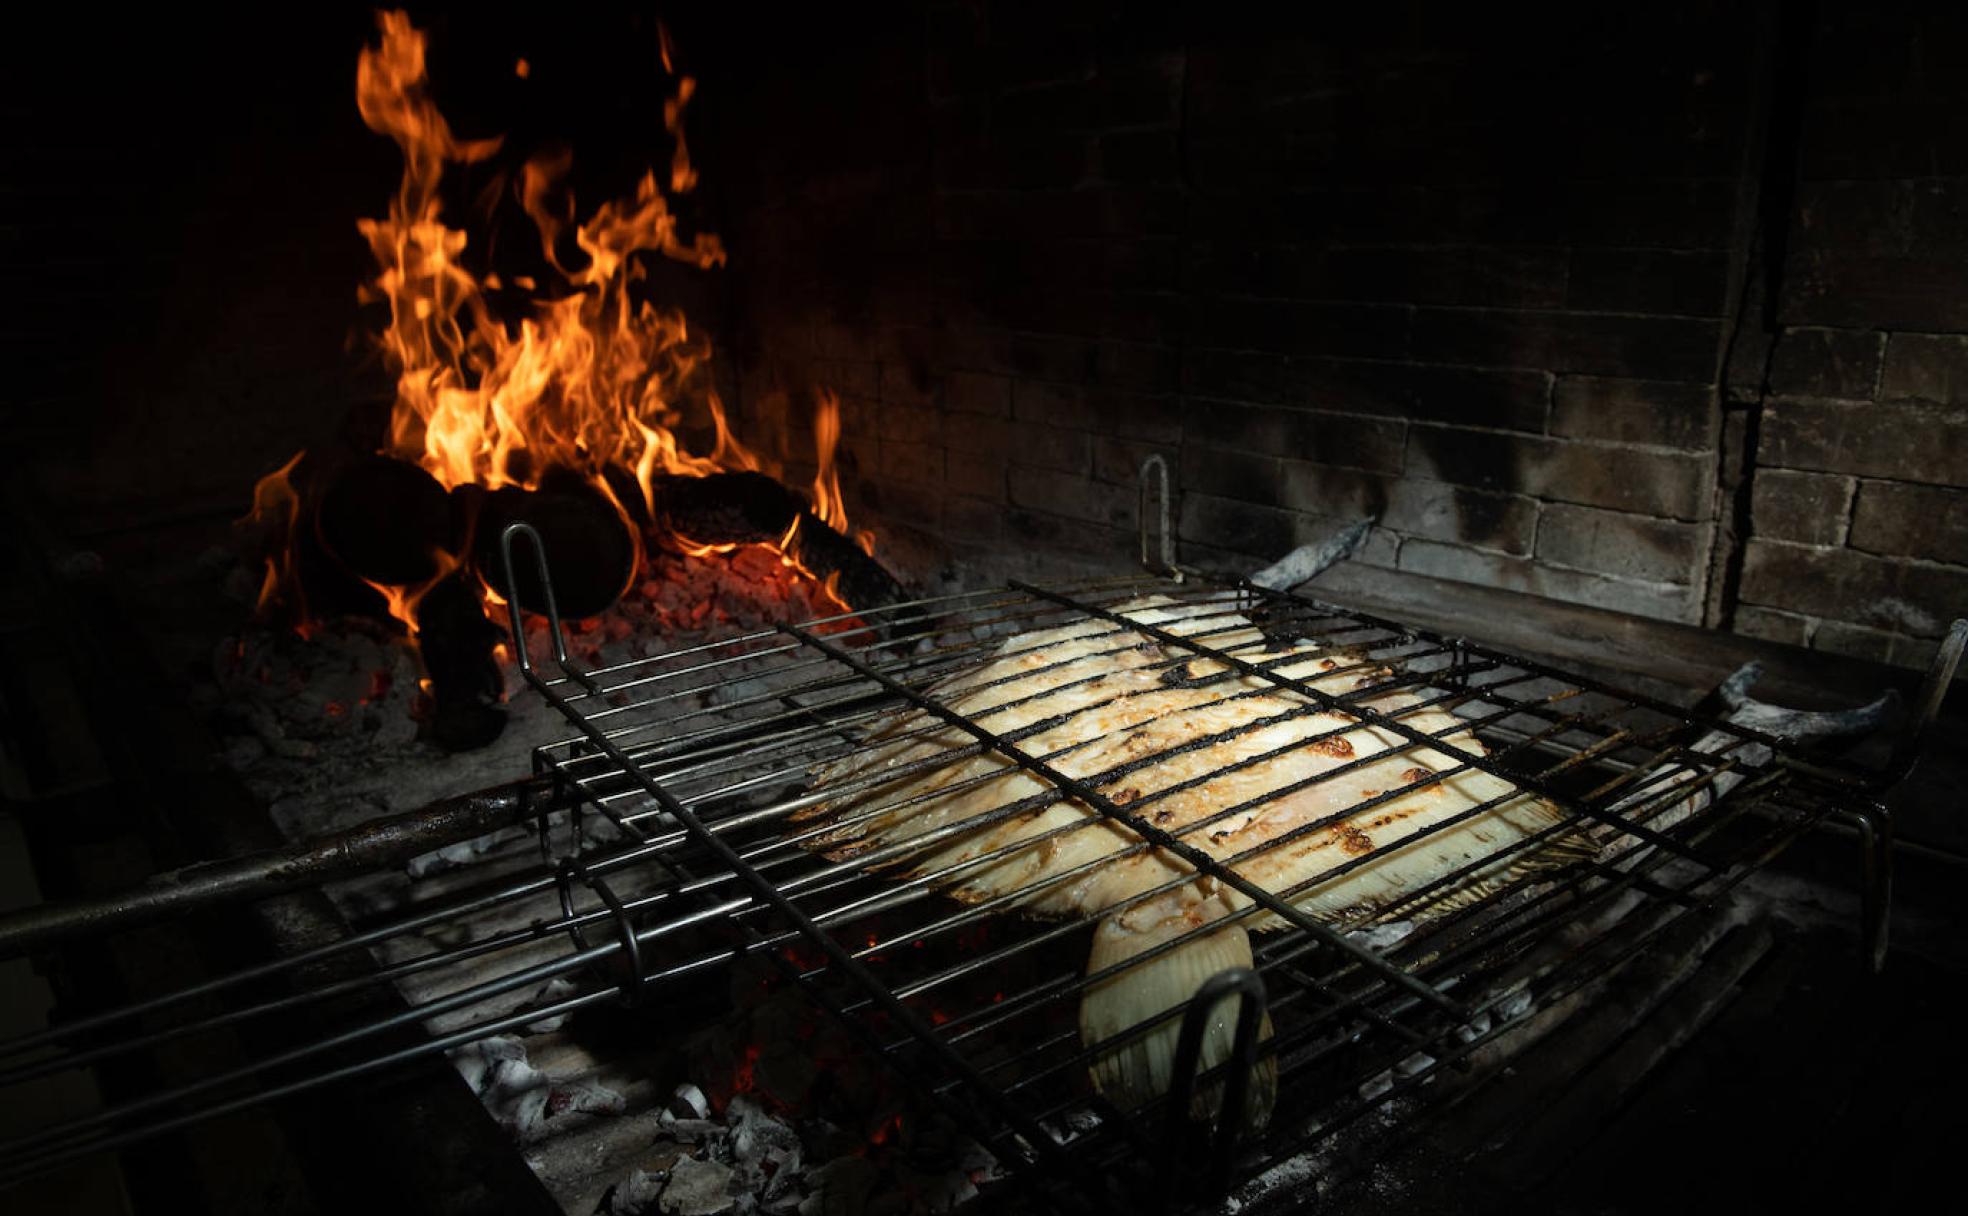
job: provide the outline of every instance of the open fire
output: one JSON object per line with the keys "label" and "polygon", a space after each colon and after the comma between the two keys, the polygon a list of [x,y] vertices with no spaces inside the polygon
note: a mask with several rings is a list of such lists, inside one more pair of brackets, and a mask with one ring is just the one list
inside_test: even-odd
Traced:
{"label": "open fire", "polygon": [[[838,398],[816,392],[814,481],[804,496],[779,483],[779,469],[734,437],[718,393],[706,385],[710,343],[680,310],[649,299],[649,257],[709,270],[725,263],[725,249],[713,233],[683,234],[671,200],[697,186],[682,127],[696,82],[676,72],[667,31],[661,36],[662,69],[676,81],[662,118],[675,147],[664,186],[646,170],[631,196],[606,202],[578,222],[567,151],[534,152],[481,197],[515,201],[533,227],[544,274],[502,274],[472,257],[491,245],[448,223],[441,191],[448,168],[494,162],[504,140],[460,138],[432,99],[424,36],[401,11],[379,14],[380,42],[360,53],[355,94],[363,121],[402,150],[404,171],[384,216],[358,222],[378,267],[361,298],[389,307],[378,345],[395,380],[394,402],[375,457],[302,452],[258,483],[249,520],[267,543],[258,603],[261,616],[303,630],[353,603],[400,621],[418,647],[441,702],[447,685],[466,699],[498,695],[488,661],[502,601],[498,535],[512,521],[533,524],[554,556],[559,608],[568,618],[594,618],[629,594],[659,623],[723,624],[727,597],[705,593],[700,566],[722,565],[722,582],[748,584],[753,615],[798,619],[889,603],[901,591],[872,560],[873,535],[850,532],[834,460],[840,432]],[[334,607],[313,602],[324,578],[337,583]],[[682,435],[708,432],[709,451],[693,452]],[[522,607],[539,610],[538,590],[521,581]]]}

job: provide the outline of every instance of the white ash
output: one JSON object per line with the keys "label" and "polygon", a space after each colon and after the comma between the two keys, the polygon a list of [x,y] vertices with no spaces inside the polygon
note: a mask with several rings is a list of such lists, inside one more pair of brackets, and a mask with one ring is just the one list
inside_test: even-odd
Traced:
{"label": "white ash", "polygon": [[1355,929],[1347,934],[1349,940],[1369,949],[1379,952],[1390,950],[1412,934],[1415,924],[1410,920],[1402,919]]}
{"label": "white ash", "polygon": [[1493,1022],[1491,1013],[1486,1010],[1479,1010],[1471,1016],[1469,1021],[1456,1027],[1454,1033],[1458,1041],[1466,1045],[1472,1043],[1490,1032]]}
{"label": "white ash", "polygon": [[1267,1196],[1285,1188],[1302,1194],[1309,1186],[1315,1193],[1324,1193],[1323,1177],[1327,1169],[1329,1153],[1314,1148],[1284,1159],[1236,1190],[1222,1202],[1219,1211],[1230,1213],[1238,1212],[1247,1204],[1259,1202]]}
{"label": "white ash", "polygon": [[[529,1000],[529,1004],[544,1005],[578,994],[580,986],[565,976],[552,979],[535,991]],[[562,1014],[541,1019],[526,1026],[525,1031],[530,1034],[540,1034],[555,1031],[564,1026],[570,1015]]]}
{"label": "white ash", "polygon": [[[1377,1155],[1376,1145],[1399,1128],[1412,1113],[1411,1103],[1399,1099],[1386,1104],[1309,1147],[1276,1162],[1261,1173],[1238,1186],[1221,1200],[1216,1210],[1222,1216],[1234,1216],[1249,1207],[1259,1206],[1283,1196],[1291,1206],[1269,1210],[1301,1210],[1314,1200],[1328,1195],[1338,1183],[1343,1162],[1370,1159]],[[1383,1177],[1376,1167],[1375,1189],[1384,1193],[1398,1186],[1398,1181]]]}
{"label": "white ash", "polygon": [[1100,1115],[1088,1106],[1070,1108],[1055,1120],[1044,1121],[1040,1125],[1058,1144],[1065,1145],[1098,1129],[1102,1122]]}
{"label": "white ash", "polygon": [[703,1119],[708,1117],[710,1113],[709,1101],[701,1089],[694,1084],[686,1082],[677,1086],[668,1105],[667,1112],[677,1118],[690,1118]]}
{"label": "white ash", "polygon": [[659,1197],[659,1210],[667,1216],[710,1216],[731,1210],[734,1206],[733,1171],[730,1167],[714,1161],[685,1158],[676,1163]]}
{"label": "white ash", "polygon": [[657,1211],[657,1204],[668,1181],[668,1172],[652,1172],[636,1169],[623,1181],[610,1190],[597,1210],[600,1216],[639,1216],[643,1213]]}
{"label": "white ash", "polygon": [[530,1143],[548,1134],[548,1121],[570,1114],[621,1114],[626,1107],[622,1096],[605,1086],[554,1077],[530,1064],[526,1047],[519,1039],[509,1036],[495,1036],[457,1049],[451,1056],[462,1077],[499,1123],[520,1143]]}
{"label": "white ash", "polygon": [[933,1119],[919,1136],[902,1129],[869,1142],[819,1117],[793,1117],[774,1113],[750,1094],[735,1095],[715,1119],[697,1115],[708,1107],[703,1089],[687,1082],[674,1091],[658,1119],[659,1125],[642,1161],[607,1190],[594,1210],[604,1216],[649,1216],[656,1213],[702,1216],[725,1212],[771,1216],[858,1211],[876,1193],[883,1197],[883,1212],[931,1216],[953,1210],[1003,1174],[984,1146]]}
{"label": "white ash", "polygon": [[1509,1022],[1518,1020],[1530,1013],[1534,1005],[1534,1001],[1528,989],[1520,987],[1503,997],[1495,1007],[1495,1014],[1500,1021]]}

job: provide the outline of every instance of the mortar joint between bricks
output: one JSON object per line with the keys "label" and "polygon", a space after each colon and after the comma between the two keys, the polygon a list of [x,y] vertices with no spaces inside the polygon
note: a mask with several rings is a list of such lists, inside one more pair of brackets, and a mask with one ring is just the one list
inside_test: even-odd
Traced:
{"label": "mortar joint between bricks", "polygon": [[1848,548],[1856,517],[1856,510],[1860,493],[1861,478],[1855,477],[1846,477],[1846,496],[1839,528],[1836,534],[1836,545]]}

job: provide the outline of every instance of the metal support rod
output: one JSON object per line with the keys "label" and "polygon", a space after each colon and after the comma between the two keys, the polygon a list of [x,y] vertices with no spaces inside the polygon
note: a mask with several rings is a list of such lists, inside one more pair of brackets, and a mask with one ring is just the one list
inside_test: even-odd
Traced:
{"label": "metal support rod", "polygon": [[33,906],[0,917],[0,958],[22,955],[80,938],[156,922],[210,904],[263,898],[396,865],[430,851],[484,835],[555,810],[573,801],[569,794],[557,794],[551,779],[531,778],[439,800],[425,806],[281,848],[233,858],[205,861],[154,876],[138,886],[107,896]]}
{"label": "metal support rod", "polygon": [[1892,816],[1883,804],[1848,808],[1848,815],[1859,833],[1862,856],[1861,893],[1861,948],[1867,970],[1874,975],[1883,972],[1889,948],[1893,868],[1893,841]]}

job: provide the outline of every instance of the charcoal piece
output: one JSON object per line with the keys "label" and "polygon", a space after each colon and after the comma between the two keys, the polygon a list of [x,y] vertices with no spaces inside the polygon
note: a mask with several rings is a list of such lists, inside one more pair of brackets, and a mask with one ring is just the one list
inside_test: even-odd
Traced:
{"label": "charcoal piece", "polygon": [[[499,539],[509,524],[522,521],[537,530],[548,554],[557,607],[564,620],[596,616],[614,603],[632,580],[639,540],[607,495],[578,479],[564,476],[545,479],[539,489],[530,491],[507,487],[486,495],[478,517],[472,545],[473,569],[490,586],[508,595]],[[522,543],[513,551],[519,603],[530,612],[545,612],[545,597],[537,576],[534,557]]]}
{"label": "charcoal piece", "polygon": [[405,586],[426,581],[438,572],[432,550],[450,545],[452,530],[450,509],[445,489],[423,468],[386,456],[372,455],[342,465],[324,490],[316,514],[316,533],[323,547],[350,571],[361,578],[388,585]]}
{"label": "charcoal piece", "polygon": [[506,637],[505,632],[485,617],[477,591],[462,571],[438,582],[417,604],[418,643],[434,704],[432,738],[448,751],[462,751],[484,746],[498,737],[506,722],[506,712],[499,703],[504,681],[493,648]]}

